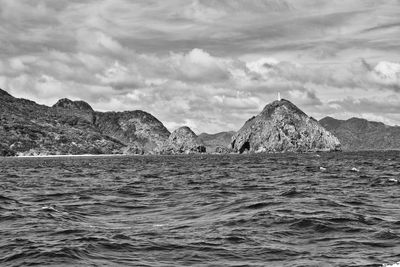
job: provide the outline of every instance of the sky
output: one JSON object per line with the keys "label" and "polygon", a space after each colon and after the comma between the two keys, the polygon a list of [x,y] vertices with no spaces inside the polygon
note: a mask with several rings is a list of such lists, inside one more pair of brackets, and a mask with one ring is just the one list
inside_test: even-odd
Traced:
{"label": "sky", "polygon": [[330,116],[340,119],[358,117],[400,126],[400,0],[96,0],[0,0],[0,87],[15,96],[33,100],[41,104],[52,105],[61,98],[87,101],[95,110],[104,111],[145,110],[155,116],[171,131],[183,125],[191,127],[196,133],[238,130],[250,117],[259,113],[265,105],[276,100],[278,91],[283,98],[290,100],[309,115],[317,119]]}

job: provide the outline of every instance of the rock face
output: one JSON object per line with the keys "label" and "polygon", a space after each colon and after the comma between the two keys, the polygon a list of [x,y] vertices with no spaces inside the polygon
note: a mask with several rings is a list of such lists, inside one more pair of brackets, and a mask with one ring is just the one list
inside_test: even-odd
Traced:
{"label": "rock face", "polygon": [[342,150],[396,150],[400,149],[400,126],[389,126],[379,122],[368,121],[364,119],[357,118],[353,118],[346,120],[339,120],[329,117],[325,117],[319,121],[321,125],[338,137],[342,145]]}
{"label": "rock face", "polygon": [[150,114],[142,111],[122,112],[95,112],[86,102],[63,99],[57,102],[52,108],[24,99],[15,98],[6,92],[0,89],[0,156],[24,155],[93,154],[149,154],[157,152],[161,146],[167,139],[170,133],[159,121]]}
{"label": "rock face", "polygon": [[231,131],[229,132],[222,132],[214,134],[211,134],[203,133],[198,136],[198,140],[199,140],[205,144],[207,152],[214,153],[218,153],[225,154],[231,152],[230,145],[232,137],[235,133],[236,132]]}
{"label": "rock face", "polygon": [[340,143],[338,139],[324,128],[314,119],[308,116],[293,104],[287,100],[282,99],[267,105],[260,114],[248,120],[244,125],[232,138],[231,146],[234,151],[239,153],[250,152],[300,152],[323,151],[333,151],[340,150]]}
{"label": "rock face", "polygon": [[183,154],[206,153],[206,148],[202,142],[198,138],[196,134],[188,127],[184,126],[184,127],[179,128],[173,132],[171,134],[168,139],[163,146],[161,150],[161,154],[178,154],[185,153]]}

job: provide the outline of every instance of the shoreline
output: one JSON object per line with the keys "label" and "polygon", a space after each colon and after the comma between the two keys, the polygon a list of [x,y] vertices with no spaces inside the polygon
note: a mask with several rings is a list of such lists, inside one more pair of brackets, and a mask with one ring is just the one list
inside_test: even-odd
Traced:
{"label": "shoreline", "polygon": [[8,157],[3,157],[6,158],[53,158],[57,157],[55,158],[61,157],[59,158],[74,157],[106,157],[125,156],[141,156],[139,155],[135,155],[117,154],[82,154],[74,155],[64,154],[62,155],[20,155]]}
{"label": "shoreline", "polygon": [[335,153],[346,153],[369,152],[399,152],[400,149],[389,149],[387,150],[359,150],[325,151],[319,151],[297,152],[276,152],[252,153],[210,153],[188,154],[183,154],[185,153],[179,154],[83,154],[73,155],[69,154],[55,155],[26,155],[8,156],[0,157],[0,158],[60,158],[81,157],[83,158],[88,157],[128,157],[135,156],[133,157],[144,156],[182,156],[199,155],[203,156],[208,155],[250,155],[255,154],[253,155],[266,154],[283,154],[287,153],[292,154],[292,153],[297,154],[302,154]]}

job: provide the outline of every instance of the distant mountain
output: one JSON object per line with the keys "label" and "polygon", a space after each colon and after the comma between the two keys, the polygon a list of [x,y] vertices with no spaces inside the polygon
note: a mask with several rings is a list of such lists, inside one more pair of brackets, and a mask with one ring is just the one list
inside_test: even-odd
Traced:
{"label": "distant mountain", "polygon": [[273,102],[267,105],[260,114],[248,120],[240,130],[233,136],[231,146],[235,151],[240,153],[247,152],[297,152],[320,151],[333,151],[340,150],[340,142],[335,136],[321,126],[315,119],[308,116],[292,103],[287,100],[283,100]]}
{"label": "distant mountain", "polygon": [[229,151],[232,137],[235,133],[236,132],[231,131],[229,132],[222,132],[214,134],[211,134],[203,133],[198,136],[198,139],[202,142],[203,142],[207,149],[207,152],[212,153],[214,152],[219,153],[224,153]]}
{"label": "distant mountain", "polygon": [[331,117],[325,117],[319,121],[322,126],[337,136],[341,143],[343,150],[387,150],[400,149],[400,126],[388,126],[383,123],[370,121],[358,118],[353,118],[346,120],[338,120]]}
{"label": "distant mountain", "polygon": [[154,153],[168,138],[170,134],[163,124],[150,114],[143,111],[117,112],[95,112],[89,104],[83,101],[74,101],[67,99],[61,99],[52,107],[41,105],[29,100],[15,98],[0,88],[0,156],[25,155],[88,154],[135,154]]}

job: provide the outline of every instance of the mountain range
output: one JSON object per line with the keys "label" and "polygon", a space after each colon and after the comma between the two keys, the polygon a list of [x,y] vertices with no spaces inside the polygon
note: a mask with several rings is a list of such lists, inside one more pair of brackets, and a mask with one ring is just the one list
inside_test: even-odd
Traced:
{"label": "mountain range", "polygon": [[19,155],[38,155],[79,154],[142,154],[151,152],[162,145],[168,138],[170,133],[163,124],[150,114],[143,111],[109,112],[95,112],[88,103],[81,101],[72,101],[68,99],[61,99],[52,107],[40,105],[32,101],[13,97],[4,90],[0,90],[0,155],[6,156]]}
{"label": "mountain range", "polygon": [[400,149],[400,128],[355,118],[345,121],[327,117],[318,122],[304,113],[292,103],[286,100],[276,101],[267,105],[261,113],[248,120],[238,132],[223,132],[215,134],[202,133],[198,137],[188,126],[180,127],[172,133],[156,118],[150,114],[141,110],[118,112],[101,112],[93,110],[89,104],[83,101],[73,101],[65,98],[60,100],[51,107],[38,104],[32,101],[14,97],[0,88],[0,156],[32,155],[89,154],[161,154],[220,153],[265,152],[279,152],[292,151],[296,152],[319,151],[383,149]]}
{"label": "mountain range", "polygon": [[367,121],[369,120],[358,118],[353,118],[346,120],[340,120],[329,117],[325,117],[319,121],[321,125],[335,135],[340,140],[343,150],[400,150],[400,126],[388,126],[381,122]]}

